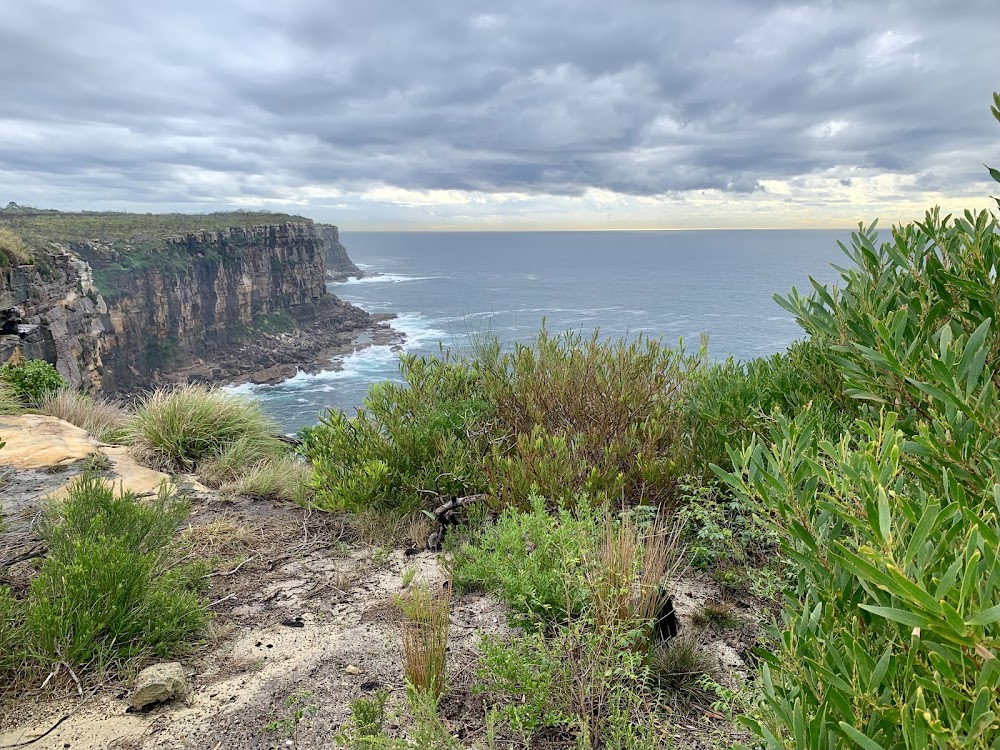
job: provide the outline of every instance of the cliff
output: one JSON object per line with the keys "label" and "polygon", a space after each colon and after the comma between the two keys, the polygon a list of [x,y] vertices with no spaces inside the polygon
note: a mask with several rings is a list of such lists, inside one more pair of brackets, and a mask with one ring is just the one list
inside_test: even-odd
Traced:
{"label": "cliff", "polygon": [[324,259],[328,277],[335,281],[344,281],[351,277],[362,278],[364,274],[348,257],[346,248],[340,241],[338,227],[332,225],[318,224],[315,229],[323,244]]}
{"label": "cliff", "polygon": [[367,332],[384,341],[389,331],[363,311],[327,293],[324,255],[332,251],[344,255],[340,267],[352,266],[333,227],[318,226],[306,219],[297,220],[155,236],[151,234],[42,242],[30,227],[21,230],[35,248],[35,264],[0,269],[0,363],[20,347],[25,356],[47,359],[73,384],[109,392],[137,390],[171,380],[230,380],[248,376],[268,381],[290,376],[298,369],[319,370],[334,353],[351,350],[353,339]]}

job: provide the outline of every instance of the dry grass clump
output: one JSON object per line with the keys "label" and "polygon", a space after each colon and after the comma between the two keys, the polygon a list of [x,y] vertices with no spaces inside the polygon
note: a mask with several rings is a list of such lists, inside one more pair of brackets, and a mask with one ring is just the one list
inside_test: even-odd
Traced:
{"label": "dry grass clump", "polygon": [[598,631],[614,629],[620,626],[641,626],[654,620],[685,565],[683,549],[679,542],[682,526],[678,524],[671,529],[659,518],[647,528],[638,524],[630,514],[624,514],[618,521],[609,515],[603,519],[603,543],[595,560],[585,568],[595,626]]}
{"label": "dry grass clump", "polygon": [[8,229],[0,228],[0,267],[7,266],[16,266],[31,263],[32,259],[30,253],[20,237]]}
{"label": "dry grass clump", "polygon": [[448,584],[441,593],[433,593],[425,586],[414,587],[407,595],[399,598],[399,605],[405,618],[401,626],[406,678],[410,687],[418,693],[428,693],[436,699],[442,694],[445,686],[447,641],[450,621],[451,588]]}
{"label": "dry grass clump", "polygon": [[35,409],[38,413],[58,418],[82,428],[101,442],[120,444],[123,440],[132,415],[124,406],[116,402],[64,388],[50,393],[43,397]]}
{"label": "dry grass clump", "polygon": [[740,623],[740,618],[731,606],[722,602],[710,601],[705,603],[701,609],[693,615],[692,620],[695,625],[702,627],[715,627],[721,629],[729,629],[737,627]]}
{"label": "dry grass clump", "polygon": [[705,703],[710,699],[710,694],[705,682],[718,672],[718,664],[711,654],[690,634],[679,636],[658,644],[652,650],[650,656],[651,677],[655,688],[664,695],[675,710],[688,710],[693,706]]}
{"label": "dry grass clump", "polygon": [[260,499],[280,500],[304,505],[308,504],[312,474],[312,470],[305,462],[290,455],[284,455],[261,460],[253,464],[233,480],[220,486],[220,491],[224,494],[231,494]]}

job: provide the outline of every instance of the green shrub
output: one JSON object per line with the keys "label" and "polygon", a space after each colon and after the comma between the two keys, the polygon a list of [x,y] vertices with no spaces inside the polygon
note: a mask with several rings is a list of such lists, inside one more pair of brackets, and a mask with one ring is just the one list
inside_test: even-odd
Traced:
{"label": "green shrub", "polygon": [[49,394],[60,389],[67,387],[67,383],[51,364],[43,360],[28,360],[15,363],[8,363],[0,366],[0,380],[8,384],[21,404],[25,406],[33,406],[39,403]]}
{"label": "green shrub", "polygon": [[0,699],[3,699],[4,687],[12,685],[16,674],[23,662],[23,635],[22,628],[24,615],[23,608],[23,603],[15,599],[8,587],[0,584],[0,687]]}
{"label": "green shrub", "polygon": [[663,504],[673,499],[675,484],[689,460],[685,439],[683,413],[677,404],[698,359],[641,336],[631,341],[602,341],[596,331],[589,339],[572,332],[551,336],[544,327],[530,344],[515,344],[513,350],[504,354],[497,339],[478,345],[474,362],[484,397],[493,407],[487,470],[491,492],[501,503],[525,506],[532,495],[541,495],[554,502],[570,502],[576,495],[585,494],[595,499]]}
{"label": "green shrub", "polygon": [[23,412],[23,405],[15,390],[11,385],[0,379],[0,415],[15,415]]}
{"label": "green shrub", "polygon": [[799,568],[795,588],[788,592],[779,652],[765,658],[761,677],[771,717],[747,722],[771,747],[994,748],[1000,738],[1000,600],[998,546],[1000,542],[1000,400],[997,395],[1000,340],[993,318],[1000,302],[1000,238],[995,221],[985,212],[951,220],[932,210],[924,222],[897,228],[891,242],[879,244],[873,226],[855,233],[847,253],[856,266],[842,270],[843,287],[835,293],[817,284],[808,299],[794,292],[782,302],[814,337],[827,341],[852,397],[871,405],[840,440],[825,439],[816,417],[807,409],[792,419],[780,415],[767,441],[755,439],[731,456],[734,473],[718,472],[733,489],[769,513],[781,538],[782,553]]}
{"label": "green shrub", "polygon": [[66,388],[62,388],[47,394],[39,401],[35,410],[39,413],[59,418],[83,429],[100,441],[120,444],[124,439],[127,426],[132,417],[130,412],[117,403]]}
{"label": "green shrub", "polygon": [[301,505],[310,505],[311,493],[312,471],[304,461],[288,454],[261,460],[242,469],[235,478],[219,487],[221,493],[236,495],[258,499],[291,502]]}
{"label": "green shrub", "polygon": [[727,467],[726,445],[739,445],[756,435],[766,435],[776,413],[792,415],[809,405],[818,419],[824,433],[835,439],[849,426],[858,412],[858,405],[845,391],[843,378],[826,345],[817,340],[795,342],[786,352],[741,363],[730,360],[700,368],[685,394],[684,407],[687,413],[689,438],[693,446],[692,474],[698,481],[711,478],[709,467],[712,463]]}
{"label": "green shrub", "polygon": [[87,475],[71,484],[67,497],[47,510],[40,528],[49,551],[32,583],[25,609],[23,648],[32,661],[47,668],[63,662],[74,669],[103,669],[149,652],[164,658],[198,633],[208,618],[199,601],[195,586],[205,572],[202,565],[167,568],[170,545],[189,508],[165,487],[151,504],[140,503],[132,492],[116,493],[111,484]]}
{"label": "green shrub", "polygon": [[136,415],[128,430],[128,440],[133,449],[155,466],[166,469],[189,471],[196,470],[204,463],[217,460],[234,444],[251,447],[257,460],[265,456],[279,455],[286,450],[279,438],[277,426],[263,411],[259,403],[201,385],[187,385],[170,390],[158,389],[138,405]]}
{"label": "green shrub", "polygon": [[475,375],[467,366],[444,359],[424,359],[404,355],[400,363],[405,385],[388,382],[373,385],[355,419],[350,419],[342,412],[331,412],[318,426],[304,431],[304,452],[315,468],[315,503],[320,508],[361,510],[371,508],[384,513],[403,514],[451,498],[481,492],[485,488],[481,460],[482,448],[477,446],[482,421],[490,408],[477,392]]}
{"label": "green shrub", "polygon": [[530,513],[511,508],[506,509],[494,524],[486,527],[477,538],[457,551],[454,556],[453,582],[458,590],[484,589],[497,594],[512,607],[517,623],[527,627],[561,621],[568,614],[578,616],[588,602],[582,574],[582,561],[585,553],[591,553],[598,543],[599,528],[598,513],[587,500],[579,500],[573,510],[563,507],[554,513],[548,512],[545,499],[535,496]]}

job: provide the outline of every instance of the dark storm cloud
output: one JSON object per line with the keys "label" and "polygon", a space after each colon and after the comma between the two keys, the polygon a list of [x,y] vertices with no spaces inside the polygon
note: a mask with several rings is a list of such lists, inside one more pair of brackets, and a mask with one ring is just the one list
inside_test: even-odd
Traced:
{"label": "dark storm cloud", "polygon": [[750,194],[766,180],[787,180],[840,168],[915,175],[917,187],[963,185],[986,178],[978,164],[993,157],[996,129],[986,110],[990,90],[1000,87],[1000,56],[995,45],[1000,13],[993,0],[947,2],[821,2],[535,0],[491,5],[468,0],[336,2],[317,0],[137,3],[120,0],[38,0],[6,7],[0,27],[3,104],[0,114],[0,186],[29,188],[83,205],[88,199],[124,196],[155,205],[243,198],[277,199],[308,185],[358,192],[375,186],[573,196],[594,188],[640,196],[711,189]]}

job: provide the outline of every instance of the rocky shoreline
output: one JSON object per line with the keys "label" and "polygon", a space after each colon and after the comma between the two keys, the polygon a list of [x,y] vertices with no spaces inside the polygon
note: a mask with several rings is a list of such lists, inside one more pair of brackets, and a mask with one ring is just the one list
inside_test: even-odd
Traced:
{"label": "rocky shoreline", "polygon": [[170,382],[224,383],[232,386],[247,383],[273,385],[278,384],[302,372],[313,374],[322,371],[339,370],[343,366],[335,359],[372,346],[391,346],[395,352],[401,349],[406,339],[405,334],[392,328],[389,322],[396,316],[391,314],[371,315],[371,323],[351,330],[338,330],[324,326],[322,321],[300,327],[290,332],[273,334],[256,333],[252,341],[232,350],[224,360],[212,362],[197,359],[192,364],[170,373]]}

